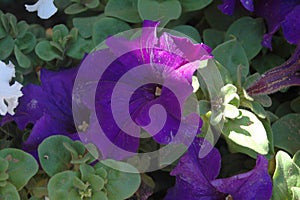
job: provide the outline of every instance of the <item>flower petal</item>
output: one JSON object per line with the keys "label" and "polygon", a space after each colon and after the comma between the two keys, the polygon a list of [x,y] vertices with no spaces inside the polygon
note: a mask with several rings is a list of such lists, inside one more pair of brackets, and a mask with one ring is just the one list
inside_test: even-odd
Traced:
{"label": "flower petal", "polygon": [[299,24],[300,20],[300,5],[298,5],[286,16],[284,21],[282,23],[282,27],[284,36],[289,43],[294,44],[298,44],[300,41],[300,28]]}
{"label": "flower petal", "polygon": [[[224,199],[225,195],[217,191],[210,183],[210,181],[216,178],[219,172],[221,163],[221,158],[219,153],[215,147],[214,149],[209,142],[199,138],[197,138],[189,148],[187,153],[180,159],[178,164],[175,168],[171,173],[171,175],[176,176],[176,183],[175,188],[169,190],[166,199],[170,199],[176,195],[184,194],[188,194],[188,199]],[[199,154],[200,148],[208,148],[212,150],[203,158],[199,158]]]}
{"label": "flower petal", "polygon": [[238,199],[249,200],[256,199],[267,200],[271,198],[272,192],[272,182],[270,177],[268,173],[268,161],[263,155],[259,155],[257,159],[256,165],[254,169],[246,173],[236,175],[229,178],[222,179],[218,179],[211,182],[219,191],[225,194],[230,194],[233,199]]}

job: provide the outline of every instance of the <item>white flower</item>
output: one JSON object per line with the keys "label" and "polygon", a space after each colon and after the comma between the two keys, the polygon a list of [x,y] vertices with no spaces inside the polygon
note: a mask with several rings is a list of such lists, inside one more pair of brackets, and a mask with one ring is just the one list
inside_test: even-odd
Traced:
{"label": "white flower", "polygon": [[38,16],[43,19],[47,19],[49,18],[57,12],[57,8],[55,6],[53,2],[55,0],[39,0],[33,5],[29,5],[25,4],[26,10],[30,12],[38,11],[37,12]]}
{"label": "white flower", "polygon": [[12,115],[14,114],[14,109],[17,107],[18,103],[18,98],[22,96],[24,94],[20,91],[22,87],[22,85],[18,82],[16,82],[12,85],[9,83],[12,78],[15,77],[15,67],[10,61],[8,65],[7,66],[4,62],[0,61],[0,115],[5,115],[8,113]]}

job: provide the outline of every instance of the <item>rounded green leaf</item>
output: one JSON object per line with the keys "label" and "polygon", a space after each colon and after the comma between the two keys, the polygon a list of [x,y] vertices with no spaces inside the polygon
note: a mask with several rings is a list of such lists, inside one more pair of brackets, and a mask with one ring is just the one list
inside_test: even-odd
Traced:
{"label": "rounded green leaf", "polygon": [[90,9],[97,8],[95,7],[99,6],[100,2],[99,4],[99,0],[85,0],[84,3],[85,6]]}
{"label": "rounded green leaf", "polygon": [[4,60],[5,59],[11,54],[14,48],[14,41],[12,37],[8,35],[9,36],[3,37],[5,38],[0,39],[0,60]]}
{"label": "rounded green leaf", "polygon": [[26,34],[22,37],[20,38],[18,37],[15,42],[19,49],[26,54],[31,52],[34,48],[36,44],[36,40],[35,36],[31,33],[30,32],[26,32]]}
{"label": "rounded green leaf", "polygon": [[167,24],[170,20],[179,18],[181,14],[181,5],[178,0],[167,0],[163,1],[149,0],[138,0],[138,10],[140,17],[144,20],[160,21],[160,26],[163,27]]}
{"label": "rounded green leaf", "polygon": [[299,200],[300,198],[300,187],[293,187],[291,188],[292,192],[292,200]]}
{"label": "rounded green leaf", "polygon": [[94,23],[98,21],[100,19],[104,17],[104,15],[101,15],[97,16],[89,17],[73,18],[73,23],[75,28],[77,28],[80,35],[84,38],[90,38],[92,36],[93,28]]}
{"label": "rounded green leaf", "polygon": [[138,0],[128,0],[124,1],[116,0],[110,0],[106,5],[104,13],[106,16],[115,17],[128,22],[134,23],[138,23],[142,21],[142,20],[139,15],[137,6],[138,2]]}
{"label": "rounded green leaf", "polygon": [[21,52],[19,48],[15,45],[14,49],[14,53],[17,61],[20,67],[26,68],[30,68],[31,66],[31,62],[29,58],[27,57],[29,56],[27,56]]}
{"label": "rounded green leaf", "polygon": [[17,190],[15,186],[10,183],[7,183],[4,187],[0,187],[0,199],[3,200],[20,200],[20,197]]}
{"label": "rounded green leaf", "polygon": [[293,194],[292,189],[294,187],[300,187],[300,168],[296,165],[288,154],[282,151],[278,151],[276,155],[276,166],[275,171],[273,177],[273,200],[293,199],[292,198]]}
{"label": "rounded green leaf", "polygon": [[[96,164],[95,168],[97,172],[97,168],[105,168],[107,172],[107,183],[105,186],[107,192],[107,196],[109,200],[116,200],[129,198],[131,196],[137,191],[140,185],[141,181],[140,175],[139,174],[137,170],[132,166],[126,163],[113,160],[109,159],[105,160],[103,160]],[[126,171],[128,172],[123,172]]]}
{"label": "rounded green leaf", "polygon": [[213,0],[200,0],[202,1],[196,0],[180,0],[180,2],[184,12],[187,12],[199,10],[209,5]]}
{"label": "rounded green leaf", "polygon": [[69,138],[64,136],[58,135],[54,136],[52,136],[47,138],[39,145],[38,150],[38,154],[41,165],[45,172],[50,176],[52,176],[59,172],[64,171],[70,169],[71,165],[70,163],[71,159],[71,155],[69,151],[64,147],[63,142],[71,144],[74,142]]}
{"label": "rounded green leaf", "polygon": [[242,66],[242,77],[246,77],[249,72],[249,64],[247,56],[243,48],[239,42],[235,39],[233,39],[225,42],[219,45],[214,49],[212,53],[215,57],[215,59],[223,65],[230,73],[233,80],[233,81],[237,81],[237,74],[238,66]]}
{"label": "rounded green leaf", "polygon": [[225,33],[226,32],[213,29],[205,29],[203,32],[203,37],[204,43],[211,47],[213,49],[219,45],[220,44],[224,42],[225,37]]}
{"label": "rounded green leaf", "polygon": [[78,14],[87,10],[88,8],[81,4],[75,3],[73,4],[72,4],[65,9],[64,12],[69,15]]}
{"label": "rounded green leaf", "polygon": [[291,109],[295,112],[300,113],[300,97],[298,97],[292,100],[290,105]]}
{"label": "rounded green leaf", "polygon": [[61,57],[59,53],[52,47],[49,41],[42,41],[38,43],[35,48],[35,51],[39,58],[40,58],[45,61],[50,61],[54,59],[61,59]]}
{"label": "rounded green leaf", "polygon": [[9,162],[3,158],[1,156],[0,158],[0,172],[5,172],[7,170],[9,166]]}
{"label": "rounded green leaf", "polygon": [[14,185],[17,189],[18,191],[22,189],[35,174],[37,173],[38,169],[38,164],[36,160],[29,154],[21,150],[17,149],[9,148],[5,148],[7,149],[2,149],[0,152],[0,156],[9,162],[9,166],[6,172],[8,173],[9,177],[8,181]]}
{"label": "rounded green leaf", "polygon": [[[201,42],[201,38],[199,33],[198,30],[191,26],[187,25],[180,25],[178,26],[172,28],[172,29],[179,32],[184,34],[190,37],[195,40],[195,41],[199,43]],[[176,32],[171,32],[173,34],[175,33],[176,36]],[[183,36],[179,34],[178,36],[182,36],[181,37]]]}
{"label": "rounded green leaf", "polygon": [[285,59],[275,54],[270,53],[262,56],[258,56],[254,59],[251,61],[251,65],[258,73],[262,74],[268,70],[272,68],[281,65],[283,62],[284,64]]}
{"label": "rounded green leaf", "polygon": [[97,45],[99,44],[110,36],[112,36],[121,32],[131,29],[131,27],[126,23],[118,19],[105,17],[96,22],[93,27],[93,33],[92,38],[95,45]]}
{"label": "rounded green leaf", "polygon": [[[227,139],[240,146],[240,148],[234,150],[244,153],[248,154],[248,151],[245,149],[251,149],[256,152],[264,155],[268,153],[269,149],[269,142],[267,137],[267,133],[261,121],[251,112],[243,109],[239,109],[242,113],[242,117],[230,120],[224,124],[223,133]],[[254,155],[249,155],[252,156]]]}
{"label": "rounded green leaf", "polygon": [[272,129],[274,137],[274,145],[277,147],[285,150],[293,155],[294,154],[300,149],[300,139],[299,135],[300,129],[300,122],[299,124],[300,118],[300,114],[292,113],[287,115],[286,115],[278,120],[272,125]]}
{"label": "rounded green leaf", "polygon": [[48,191],[49,199],[54,200],[63,200],[61,199],[68,200],[81,200],[79,193],[77,188],[73,186],[74,180],[78,179],[77,174],[76,172],[70,171],[66,171],[55,174],[49,181],[48,186]]}
{"label": "rounded green leaf", "polygon": [[249,60],[250,60],[256,56],[262,48],[261,42],[263,37],[264,32],[265,32],[263,20],[261,19],[254,19],[250,17],[242,17],[234,22],[228,29],[226,33],[226,38],[229,39],[234,35],[243,47]]}

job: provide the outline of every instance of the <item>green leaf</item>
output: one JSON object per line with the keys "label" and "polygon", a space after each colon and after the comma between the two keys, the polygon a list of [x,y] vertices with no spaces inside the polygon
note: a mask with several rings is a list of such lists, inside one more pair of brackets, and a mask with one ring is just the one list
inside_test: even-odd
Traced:
{"label": "green leaf", "polygon": [[131,27],[126,23],[120,20],[112,18],[105,17],[96,22],[93,27],[93,33],[92,38],[95,46],[96,46],[106,39],[108,38],[106,37],[112,36],[121,32],[131,29]]}
{"label": "green leaf", "polygon": [[293,196],[292,194],[292,200],[299,200],[300,198],[300,187],[293,187],[291,188]]}
{"label": "green leaf", "polygon": [[19,50],[19,48],[15,45],[14,49],[14,53],[18,63],[21,67],[26,68],[30,68],[31,66],[31,62],[29,58]]}
{"label": "green leaf", "polygon": [[114,17],[118,18],[127,22],[133,23],[137,23],[142,22],[142,20],[139,15],[137,6],[138,4],[138,0],[128,0],[124,1],[114,0],[110,0],[106,5],[104,12],[105,15],[107,16]]}
{"label": "green leaf", "polygon": [[[243,109],[239,109],[242,114],[242,116],[233,120],[229,120],[224,124],[223,133],[226,138],[239,145],[245,148],[251,149],[256,152],[264,155],[268,153],[269,149],[269,142],[267,137],[267,133],[261,121],[252,113],[248,111]],[[247,151],[242,148],[239,148],[234,150],[248,155],[254,157]]]}
{"label": "green leaf", "polygon": [[172,32],[171,30],[171,34],[178,36],[181,36],[182,37],[182,34],[188,35],[186,36],[190,37],[198,43],[202,42],[201,41],[201,38],[199,33],[198,30],[191,26],[187,25],[180,25],[178,26],[172,28],[172,29],[181,33],[183,33],[181,34],[176,34],[176,32]]}
{"label": "green leaf", "polygon": [[279,116],[277,117],[282,117],[290,113],[292,113],[291,106],[290,108],[291,103],[290,101],[286,101],[286,102],[281,103],[277,108],[275,112],[275,115]]}
{"label": "green leaf", "polygon": [[194,11],[202,9],[207,6],[212,2],[214,1],[212,0],[200,0],[202,1],[196,0],[179,0],[183,9],[184,12],[187,12]]}
{"label": "green leaf", "polygon": [[50,178],[48,185],[48,189],[49,199],[54,200],[63,200],[61,199],[68,200],[81,200],[80,196],[77,190],[78,190],[73,184],[75,179],[79,179],[77,173],[72,171],[66,171],[55,174],[51,179]]}
{"label": "green leaf", "polygon": [[7,170],[9,166],[9,162],[3,158],[1,156],[0,158],[0,172],[5,172]]}
{"label": "green leaf", "polygon": [[77,40],[71,42],[68,47],[67,51],[67,55],[72,58],[77,59],[82,59],[85,53],[89,53],[92,49],[93,48],[92,41],[90,40],[86,40],[79,36],[78,38],[77,36]]}
{"label": "green leaf", "polygon": [[274,145],[279,148],[285,150],[293,155],[294,154],[300,149],[300,139],[299,135],[300,125],[299,121],[300,119],[300,114],[293,113],[291,114],[286,115],[278,120],[272,125],[272,129],[274,136]]}
{"label": "green leaf", "polygon": [[239,65],[243,66],[242,67],[242,73],[243,77],[246,77],[249,72],[249,66],[248,59],[244,50],[240,43],[235,39],[233,39],[225,42],[219,45],[214,49],[212,53],[215,57],[215,59],[219,62],[226,68],[227,68],[230,73],[233,80],[233,81],[237,81],[237,70]]}
{"label": "green leaf", "polygon": [[56,59],[62,59],[62,58],[58,51],[54,49],[51,45],[49,41],[42,41],[38,43],[35,48],[35,51],[39,58],[40,58],[45,61],[50,61]]}
{"label": "green leaf", "polygon": [[4,158],[5,159],[9,162],[9,166],[7,172],[9,176],[9,177],[8,181],[14,185],[18,191],[22,189],[35,174],[37,173],[38,169],[38,165],[36,160],[29,154],[21,150],[17,149],[9,148],[5,148],[7,149],[2,149],[0,152],[0,157]]}
{"label": "green leaf", "polygon": [[262,74],[268,70],[272,68],[280,65],[285,62],[285,59],[277,55],[270,53],[262,56],[257,56],[257,58],[253,59],[251,63],[251,65],[258,73]]}
{"label": "green leaf", "polygon": [[291,102],[290,106],[293,111],[297,113],[300,113],[300,97],[296,97],[298,98],[293,99]]}
{"label": "green leaf", "polygon": [[250,17],[242,17],[233,23],[228,29],[226,33],[226,36],[227,40],[232,38],[231,34],[232,35],[234,35],[243,47],[249,60],[250,60],[256,56],[262,48],[261,42],[263,37],[264,32],[265,32],[263,20],[261,19],[254,19]]}
{"label": "green leaf", "polygon": [[180,18],[181,12],[181,5],[178,0],[167,0],[163,1],[149,0],[138,0],[138,10],[140,17],[144,20],[160,21],[160,26],[163,27],[171,20]]}
{"label": "green leaf", "polygon": [[81,13],[87,10],[88,8],[80,4],[74,3],[76,4],[72,4],[65,9],[64,12],[69,15],[72,15]]}
{"label": "green leaf", "polygon": [[211,47],[213,49],[219,45],[220,44],[224,42],[225,37],[225,33],[226,32],[213,29],[205,29],[203,32],[203,37],[204,43]]}
{"label": "green leaf", "polygon": [[32,33],[28,32],[22,37],[20,39],[19,37],[15,40],[15,44],[17,45],[20,50],[26,54],[31,52],[34,48],[36,44],[36,39],[34,35]]}
{"label": "green leaf", "polygon": [[12,52],[14,48],[14,41],[12,37],[8,35],[8,36],[4,37],[6,38],[0,39],[0,60],[5,60]]}
{"label": "green leaf", "polygon": [[93,28],[94,23],[98,21],[100,19],[104,17],[104,15],[98,15],[100,16],[87,17],[73,18],[73,21],[74,27],[78,29],[80,35],[84,38],[90,38],[92,36]]}
{"label": "green leaf", "polygon": [[221,1],[213,1],[213,3],[208,6],[208,7],[204,9],[204,12],[205,18],[208,23],[212,29],[214,29],[222,31],[226,31],[231,24],[237,19],[246,14],[247,14],[245,10],[246,9],[235,9],[234,15],[230,16],[223,13],[217,8],[221,3]]}
{"label": "green leaf", "polygon": [[2,39],[7,36],[7,33],[6,32],[0,22],[0,39]]}
{"label": "green leaf", "polygon": [[59,172],[70,169],[71,165],[70,163],[71,159],[71,155],[70,153],[63,145],[64,142],[72,145],[73,141],[69,138],[64,136],[59,135],[55,135],[47,138],[39,145],[38,150],[38,154],[41,165],[45,172],[50,176],[52,176]]}
{"label": "green leaf", "polygon": [[23,36],[27,33],[29,26],[25,21],[21,21],[17,23],[17,28],[18,32],[17,37],[20,38],[25,37]]}
{"label": "green leaf", "polygon": [[300,187],[300,168],[293,161],[288,154],[282,151],[278,151],[276,155],[276,166],[275,171],[273,177],[273,190],[272,199],[275,200],[292,199],[293,194],[292,189],[292,187]]}
{"label": "green leaf", "polygon": [[[102,168],[106,169],[107,173],[107,183],[105,186],[107,192],[107,196],[109,200],[116,200],[129,198],[131,196],[137,191],[140,185],[141,181],[140,175],[139,174],[137,170],[132,166],[126,163],[112,160],[108,159],[109,160],[103,160],[98,163],[95,165],[95,169]],[[123,172],[126,171],[128,172]]]}
{"label": "green leaf", "polygon": [[99,6],[100,2],[99,4],[99,0],[85,0],[83,1],[85,6],[90,9],[97,8],[95,7]]}
{"label": "green leaf", "polygon": [[20,200],[20,197],[17,190],[15,186],[10,183],[7,183],[7,185],[3,187],[0,187],[0,199],[3,200]]}

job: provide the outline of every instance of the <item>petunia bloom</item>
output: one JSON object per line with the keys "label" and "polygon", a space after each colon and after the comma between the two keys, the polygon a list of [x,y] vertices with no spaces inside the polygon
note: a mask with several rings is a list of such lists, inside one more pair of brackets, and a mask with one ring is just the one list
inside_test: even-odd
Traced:
{"label": "petunia bloom", "polygon": [[299,43],[297,47],[290,59],[281,65],[276,67],[269,70],[263,74],[262,75],[260,79],[259,79],[248,88],[247,91],[248,94],[253,96],[258,95],[269,94],[274,93],[282,89],[292,86],[300,86],[300,73],[299,75],[300,67],[300,45]]}
{"label": "petunia bloom", "polygon": [[[272,50],[272,37],[279,29],[281,27],[283,31],[283,35],[290,44],[297,44],[300,40],[300,28],[299,24],[300,14],[300,0],[287,0],[289,1],[281,0],[260,0],[255,2],[254,4],[253,0],[240,0],[241,4],[249,11],[254,12],[257,16],[265,19],[267,24],[268,33],[264,35],[262,45]],[[218,8],[224,13],[229,15],[233,14],[236,6],[237,0],[223,0],[223,4],[219,5]]]}
{"label": "petunia bloom", "polygon": [[20,129],[25,129],[28,124],[32,124],[34,125],[29,136],[22,145],[23,149],[38,158],[37,153],[37,146],[47,137],[54,135],[65,135],[73,139],[78,139],[78,135],[74,123],[72,113],[72,92],[74,80],[76,76],[77,69],[70,69],[57,72],[49,71],[45,69],[41,69],[41,85],[29,84],[22,89],[24,96],[20,99],[20,103],[16,110],[16,114],[12,117],[7,115],[4,119],[4,122],[11,120],[15,121]]}
{"label": "petunia bloom", "polygon": [[268,33],[264,35],[263,46],[267,47],[272,49],[272,37],[274,33],[278,31],[281,26],[283,34],[287,41],[292,44],[298,44],[300,41],[300,0],[287,0],[289,1],[281,0],[261,0],[256,2],[255,9],[255,14],[260,17],[262,17],[266,20],[268,31]]}
{"label": "petunia bloom", "polygon": [[8,65],[7,66],[4,62],[0,61],[0,115],[6,115],[8,112],[10,115],[14,115],[14,110],[18,105],[18,98],[22,96],[24,94],[21,92],[21,88],[23,87],[20,83],[16,81],[14,84],[10,85],[10,82],[13,77],[15,77],[15,67],[10,61]]}
{"label": "petunia bloom", "polygon": [[54,0],[39,0],[33,5],[29,5],[25,4],[26,11],[33,12],[37,11],[38,16],[42,19],[47,19],[49,18],[56,13],[58,9],[56,7],[54,4]]}
{"label": "petunia bloom", "polygon": [[[129,40],[124,37],[111,37],[106,40],[107,49],[98,50],[86,56],[80,67],[78,74],[81,76],[81,83],[91,82],[93,76],[99,80],[94,89],[86,89],[92,95],[84,94],[82,100],[91,110],[95,108],[96,112],[91,114],[90,126],[83,135],[82,141],[88,140],[96,143],[104,157],[110,156],[111,158],[119,159],[125,156],[112,153],[110,142],[120,148],[130,152],[136,152],[139,145],[139,140],[140,128],[144,128],[158,143],[168,144],[177,133],[182,125],[186,135],[199,132],[201,125],[200,117],[197,114],[197,120],[191,116],[187,116],[186,120],[182,120],[183,102],[193,93],[192,82],[192,76],[195,71],[200,65],[200,61],[212,58],[211,49],[203,44],[193,44],[189,39],[181,37],[176,37],[168,33],[162,33],[160,37],[156,36],[158,23],[145,20],[141,36],[137,37],[133,40]],[[194,120],[198,123],[193,124]],[[98,120],[100,122],[92,123]]]}
{"label": "petunia bloom", "polygon": [[171,173],[171,175],[176,176],[176,183],[174,187],[168,190],[165,200],[179,200],[183,199],[188,200],[213,200],[234,199],[251,200],[255,199],[264,200],[270,200],[272,193],[272,184],[271,179],[268,173],[268,161],[264,156],[258,155],[255,167],[250,171],[227,178],[216,179],[219,173],[221,165],[221,158],[220,154],[216,148],[214,148],[203,158],[199,158],[199,151],[204,145],[204,148],[210,146],[209,142],[203,140],[198,138],[194,142],[184,156],[180,159],[178,164]]}
{"label": "petunia bloom", "polygon": [[[229,15],[233,15],[234,11],[236,6],[237,0],[223,0],[223,3],[217,7],[223,12],[223,13]],[[240,0],[240,2],[243,6],[243,7],[249,11],[253,12],[254,9],[253,0]]]}

